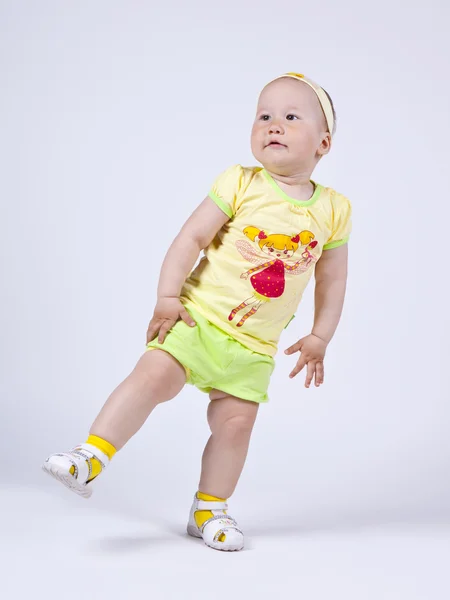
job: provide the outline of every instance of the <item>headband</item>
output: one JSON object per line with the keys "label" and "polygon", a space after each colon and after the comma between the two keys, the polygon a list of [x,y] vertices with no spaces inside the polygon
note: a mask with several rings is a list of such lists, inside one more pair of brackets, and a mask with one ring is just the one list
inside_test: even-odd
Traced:
{"label": "headband", "polygon": [[331,136],[333,135],[334,121],[333,111],[331,103],[327,95],[323,89],[316,83],[302,74],[291,72],[289,72],[278,77],[274,81],[281,78],[288,77],[296,79],[305,83],[311,87],[316,94],[318,98],[325,116],[329,132]]}

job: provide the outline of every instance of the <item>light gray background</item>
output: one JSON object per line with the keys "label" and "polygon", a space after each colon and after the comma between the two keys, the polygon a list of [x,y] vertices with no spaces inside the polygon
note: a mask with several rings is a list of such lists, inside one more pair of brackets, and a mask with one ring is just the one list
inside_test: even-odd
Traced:
{"label": "light gray background", "polygon": [[[29,579],[17,577],[26,562],[37,597],[73,598],[81,588],[131,597],[186,598],[213,590],[217,598],[268,597],[286,592],[309,598],[447,598],[450,586],[442,571],[449,558],[450,531],[448,337],[450,332],[448,280],[449,164],[448,6],[444,3],[360,2],[177,2],[38,2],[0,1],[1,116],[1,340],[0,499],[10,598],[27,598]],[[143,350],[161,262],[174,236],[222,170],[235,163],[253,165],[249,137],[257,96],[265,82],[287,70],[301,71],[320,83],[332,96],[339,117],[332,153],[322,161],[312,178],[349,196],[354,206],[349,285],[344,315],[326,358],[326,383],[320,390],[303,388],[304,375],[287,379],[295,359],[279,354],[270,389],[271,402],[260,410],[244,474],[230,505],[248,536],[248,552],[230,555],[214,552],[183,536],[188,510],[198,482],[201,454],[209,433],[205,417],[208,397],[188,386],[176,400],[157,408],[144,428],[114,460],[88,505],[43,476],[39,466],[49,453],[64,450],[84,440],[91,422],[110,392],[130,372]],[[281,350],[309,331],[313,311],[312,285],[296,318],[281,339]]]}

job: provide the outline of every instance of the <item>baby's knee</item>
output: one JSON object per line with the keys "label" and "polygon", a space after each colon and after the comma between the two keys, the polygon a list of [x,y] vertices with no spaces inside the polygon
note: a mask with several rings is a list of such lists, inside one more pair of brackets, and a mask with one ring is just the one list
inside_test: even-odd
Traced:
{"label": "baby's knee", "polygon": [[186,381],[186,372],[183,366],[168,353],[155,349],[156,350],[146,352],[140,359],[137,364],[130,377],[133,385],[143,398],[150,398],[154,404],[166,402],[176,396],[182,389]]}
{"label": "baby's knee", "polygon": [[246,415],[238,414],[229,417],[222,422],[216,424],[216,429],[213,433],[231,438],[238,438],[244,436],[248,436],[252,431],[255,420],[253,415]]}

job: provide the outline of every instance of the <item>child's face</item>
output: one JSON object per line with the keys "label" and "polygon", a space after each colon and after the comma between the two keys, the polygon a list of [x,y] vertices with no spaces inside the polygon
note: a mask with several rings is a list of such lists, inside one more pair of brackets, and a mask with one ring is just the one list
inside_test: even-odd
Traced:
{"label": "child's face", "polygon": [[256,116],[251,135],[251,146],[254,157],[268,170],[275,173],[288,176],[306,170],[313,170],[321,156],[329,151],[331,143],[331,137],[327,130],[325,118],[317,96],[309,85],[291,78],[281,78],[267,85],[263,90],[259,99]]}
{"label": "child's face", "polygon": [[267,254],[272,258],[284,260],[288,259],[292,257],[294,253],[293,249],[289,250],[285,248],[283,249],[285,250],[280,250],[274,247],[270,247],[267,245],[262,248],[263,252]]}

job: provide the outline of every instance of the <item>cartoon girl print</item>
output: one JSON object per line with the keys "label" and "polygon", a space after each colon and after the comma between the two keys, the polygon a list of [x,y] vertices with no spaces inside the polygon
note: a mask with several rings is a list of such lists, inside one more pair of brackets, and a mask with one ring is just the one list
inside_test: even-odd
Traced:
{"label": "cartoon girl print", "polygon": [[[263,304],[282,296],[285,289],[285,270],[292,275],[298,275],[304,273],[317,261],[317,257],[311,252],[318,244],[314,239],[314,234],[306,230],[292,237],[284,234],[268,234],[256,227],[248,226],[242,232],[250,239],[258,244],[260,250],[272,260],[266,261],[260,253],[255,252],[251,244],[245,240],[237,240],[236,246],[241,255],[249,261],[257,266],[241,274],[241,279],[246,279],[250,276],[250,281],[254,291],[252,296],[245,300],[231,311],[228,320],[232,321],[238,312],[251,305],[251,310],[245,314],[237,324],[237,327],[242,327],[247,319],[254,315]],[[299,246],[304,247],[301,258],[292,264],[287,262],[296,252]]]}

